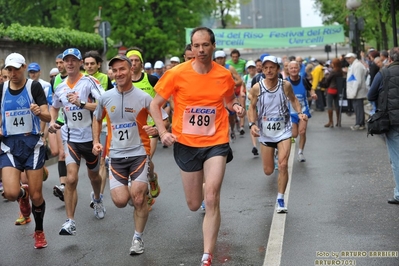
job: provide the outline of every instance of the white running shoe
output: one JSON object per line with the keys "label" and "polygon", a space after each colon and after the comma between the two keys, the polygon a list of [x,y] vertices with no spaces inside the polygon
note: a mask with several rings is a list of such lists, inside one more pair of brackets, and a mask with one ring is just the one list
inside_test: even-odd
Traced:
{"label": "white running shoe", "polygon": [[306,162],[306,160],[303,154],[301,153],[299,154],[298,155],[298,162]]}
{"label": "white running shoe", "polygon": [[100,195],[100,200],[98,201],[94,199],[94,192],[91,192],[91,198],[93,203],[94,213],[96,218],[99,219],[103,219],[105,216],[106,210],[104,206],[103,205],[103,201],[101,196]]}
{"label": "white running shoe", "polygon": [[287,207],[285,206],[284,199],[278,199],[276,203],[276,212],[279,213],[287,213]]}
{"label": "white running shoe", "polygon": [[59,235],[68,235],[75,236],[76,234],[76,227],[75,222],[70,219],[67,219],[65,223],[62,226],[61,230],[59,231]]}
{"label": "white running shoe", "polygon": [[142,239],[140,238],[133,238],[132,242],[132,246],[130,248],[130,255],[134,255],[141,254],[144,252],[144,243]]}

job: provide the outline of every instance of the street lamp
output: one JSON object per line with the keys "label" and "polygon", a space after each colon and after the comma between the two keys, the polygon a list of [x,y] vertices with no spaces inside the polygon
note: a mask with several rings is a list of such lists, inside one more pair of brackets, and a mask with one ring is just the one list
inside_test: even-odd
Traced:
{"label": "street lamp", "polygon": [[255,9],[255,0],[253,0],[251,1],[252,7],[252,13],[251,11],[252,15],[247,17],[249,18],[247,19],[251,19],[252,17],[252,25],[254,29],[257,28],[257,20],[259,20],[263,18],[260,12],[260,11]]}
{"label": "street lamp", "polygon": [[349,37],[353,43],[352,48],[352,52],[356,54],[359,58],[360,54],[360,33],[364,28],[364,19],[361,17],[357,18],[354,13],[355,10],[361,6],[361,0],[347,0],[346,2],[346,6],[349,10],[353,11],[353,14],[349,16]]}

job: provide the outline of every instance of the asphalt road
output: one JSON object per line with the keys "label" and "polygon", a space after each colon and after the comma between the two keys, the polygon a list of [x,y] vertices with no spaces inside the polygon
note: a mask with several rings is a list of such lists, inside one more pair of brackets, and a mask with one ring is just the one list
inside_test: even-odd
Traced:
{"label": "asphalt road", "polygon": [[[297,144],[293,144],[295,151],[290,168],[292,172],[285,224],[282,231],[271,230],[277,187],[277,173],[267,176],[263,174],[260,158],[252,156],[249,132],[231,144],[234,154],[234,161],[228,164],[221,196],[222,221],[213,265],[272,265],[295,266],[335,264],[320,264],[320,260],[331,260],[338,254],[339,265],[371,265],[398,266],[399,206],[387,205],[386,200],[392,196],[394,184],[385,145],[382,138],[376,136],[366,138],[366,131],[353,132],[348,127],[354,123],[354,118],[343,115],[342,128],[323,128],[328,114],[316,112],[309,122],[305,155],[308,162],[300,163],[296,160]],[[151,211],[143,239],[145,243],[145,253],[138,256],[129,256],[129,249],[134,231],[132,217],[133,207],[118,209],[112,204],[107,187],[105,195],[106,218],[98,221],[89,205],[91,188],[85,169],[81,170],[78,188],[79,200],[75,216],[77,229],[77,236],[59,236],[58,232],[66,218],[63,203],[52,195],[52,187],[58,183],[57,165],[49,166],[50,176],[44,184],[44,196],[47,204],[44,227],[49,246],[41,250],[35,250],[33,237],[34,223],[15,227],[14,222],[18,215],[18,205],[14,202],[0,201],[0,265],[135,265],[154,266],[173,265],[184,266],[199,265],[202,252],[202,229],[203,211],[192,212],[186,207],[179,171],[174,161],[171,148],[166,149],[159,145],[154,159],[162,191]],[[278,260],[279,264],[267,263],[264,257],[271,237],[281,238],[281,251],[267,254]],[[393,253],[373,253],[373,251],[393,251]],[[390,254],[393,258],[382,257]]]}

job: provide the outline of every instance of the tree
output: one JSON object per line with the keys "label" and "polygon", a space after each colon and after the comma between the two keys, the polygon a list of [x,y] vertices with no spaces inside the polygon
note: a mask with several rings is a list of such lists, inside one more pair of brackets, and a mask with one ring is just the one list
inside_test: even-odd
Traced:
{"label": "tree", "polygon": [[[43,26],[59,28],[73,29],[93,33],[94,17],[98,15],[99,7],[102,6],[101,19],[111,22],[111,38],[117,43],[122,42],[124,46],[137,46],[143,49],[146,60],[153,62],[172,55],[181,55],[185,46],[185,29],[200,26],[203,19],[211,16],[217,4],[226,4],[226,11],[220,16],[227,25],[231,19],[228,15],[228,11],[236,5],[237,0],[171,0],[165,1],[153,0],[51,0],[19,1],[0,0],[0,9],[5,11],[0,18],[0,22],[7,26],[17,22],[23,26]],[[109,56],[115,55],[115,49]]]}
{"label": "tree", "polygon": [[[315,0],[315,6],[319,9],[323,19],[323,24],[331,24],[335,22],[345,25],[346,34],[348,37],[348,31],[347,20],[348,16],[352,14],[358,17],[363,17],[365,21],[365,26],[362,35],[363,39],[367,42],[375,42],[377,49],[388,49],[389,45],[389,38],[388,32],[391,28],[391,20],[390,13],[386,11],[390,9],[390,0],[362,0],[361,6],[355,11],[348,10],[346,6],[346,0],[338,0],[334,1],[328,0]],[[399,6],[399,0],[394,0],[395,6]]]}

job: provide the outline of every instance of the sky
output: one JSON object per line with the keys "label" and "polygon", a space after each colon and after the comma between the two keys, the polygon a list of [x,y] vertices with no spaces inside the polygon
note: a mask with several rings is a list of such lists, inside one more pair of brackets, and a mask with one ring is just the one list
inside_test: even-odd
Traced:
{"label": "sky", "polygon": [[318,11],[314,7],[314,0],[300,0],[301,17],[301,21],[302,27],[307,27],[322,26],[322,20]]}

